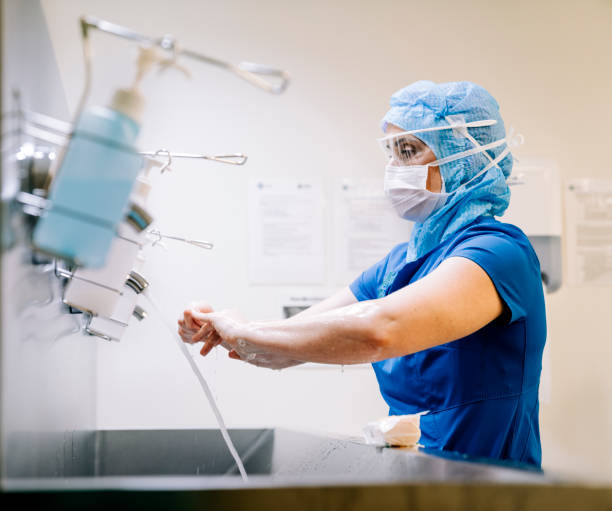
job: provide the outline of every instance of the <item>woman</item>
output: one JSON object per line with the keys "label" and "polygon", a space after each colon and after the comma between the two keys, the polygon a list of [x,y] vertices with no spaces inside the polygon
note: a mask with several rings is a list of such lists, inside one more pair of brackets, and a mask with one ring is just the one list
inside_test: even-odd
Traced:
{"label": "woman", "polygon": [[383,120],[384,136],[380,141],[388,160],[384,178],[385,191],[399,215],[416,223],[408,242],[395,246],[387,256],[363,273],[348,288],[286,321],[245,322],[229,311],[215,313],[206,304],[185,311],[178,328],[184,342],[203,342],[202,356],[220,343],[230,350],[228,356],[266,367],[282,368],[305,361],[344,364],[371,362],[392,416],[428,411],[421,419],[421,442],[425,447],[461,452],[472,456],[513,460],[540,466],[541,458],[538,418],[538,393],[542,353],[546,336],[544,300],[538,259],[526,236],[517,227],[497,221],[509,204],[510,193],[506,182],[513,165],[497,103],[485,89],[468,82],[438,84],[421,80],[393,94],[390,108]]}

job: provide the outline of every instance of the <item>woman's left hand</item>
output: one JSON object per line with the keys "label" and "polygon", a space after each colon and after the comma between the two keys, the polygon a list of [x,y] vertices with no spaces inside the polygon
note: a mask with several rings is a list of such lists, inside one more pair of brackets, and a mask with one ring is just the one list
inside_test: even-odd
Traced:
{"label": "woman's left hand", "polygon": [[236,349],[238,342],[248,329],[248,324],[236,311],[228,310],[224,310],[219,312],[202,313],[197,311],[192,311],[192,316],[198,323],[202,325],[198,331],[192,336],[191,342],[193,343],[202,341],[204,344],[200,352],[204,357],[217,345],[222,344],[229,349]]}

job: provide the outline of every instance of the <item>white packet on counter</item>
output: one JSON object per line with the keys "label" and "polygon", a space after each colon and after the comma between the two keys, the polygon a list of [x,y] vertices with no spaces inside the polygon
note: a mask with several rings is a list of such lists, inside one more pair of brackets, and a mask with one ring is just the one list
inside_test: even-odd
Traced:
{"label": "white packet on counter", "polygon": [[416,414],[389,416],[383,418],[376,421],[369,422],[363,429],[365,440],[367,444],[382,446],[386,445],[407,447],[416,446],[421,436],[420,421],[420,416],[429,412],[425,411]]}

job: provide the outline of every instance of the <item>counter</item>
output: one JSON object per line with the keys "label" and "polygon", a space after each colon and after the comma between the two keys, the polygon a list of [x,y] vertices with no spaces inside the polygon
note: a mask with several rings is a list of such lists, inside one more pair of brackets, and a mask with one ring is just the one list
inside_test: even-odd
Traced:
{"label": "counter", "polygon": [[276,509],[368,509],[386,506],[422,509],[437,505],[454,509],[540,509],[549,507],[559,509],[589,505],[603,509],[612,509],[612,490],[558,477],[519,465],[471,460],[459,454],[367,446],[355,439],[327,437],[279,429],[236,429],[229,432],[250,476],[246,483],[241,479],[218,430],[143,430],[74,432],[55,435],[18,434],[9,440],[3,480],[3,499],[52,507],[88,509],[103,508],[124,504],[171,509],[192,509],[211,506],[215,509],[257,508]]}

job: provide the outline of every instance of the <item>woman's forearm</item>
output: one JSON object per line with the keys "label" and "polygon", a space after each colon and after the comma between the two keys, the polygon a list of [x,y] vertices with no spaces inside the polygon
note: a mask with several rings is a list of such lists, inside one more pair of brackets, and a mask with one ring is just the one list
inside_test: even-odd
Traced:
{"label": "woman's forearm", "polygon": [[316,303],[308,308],[289,318],[290,320],[303,319],[304,317],[317,315],[331,310],[350,305],[357,302],[357,300],[349,288],[346,287],[325,299],[320,302]]}
{"label": "woman's forearm", "polygon": [[380,308],[376,300],[357,303],[318,314],[281,321],[248,323],[240,334],[242,341],[267,351],[295,359],[323,363],[333,363],[348,364],[370,362],[384,358],[387,337],[385,325],[380,313]]}

